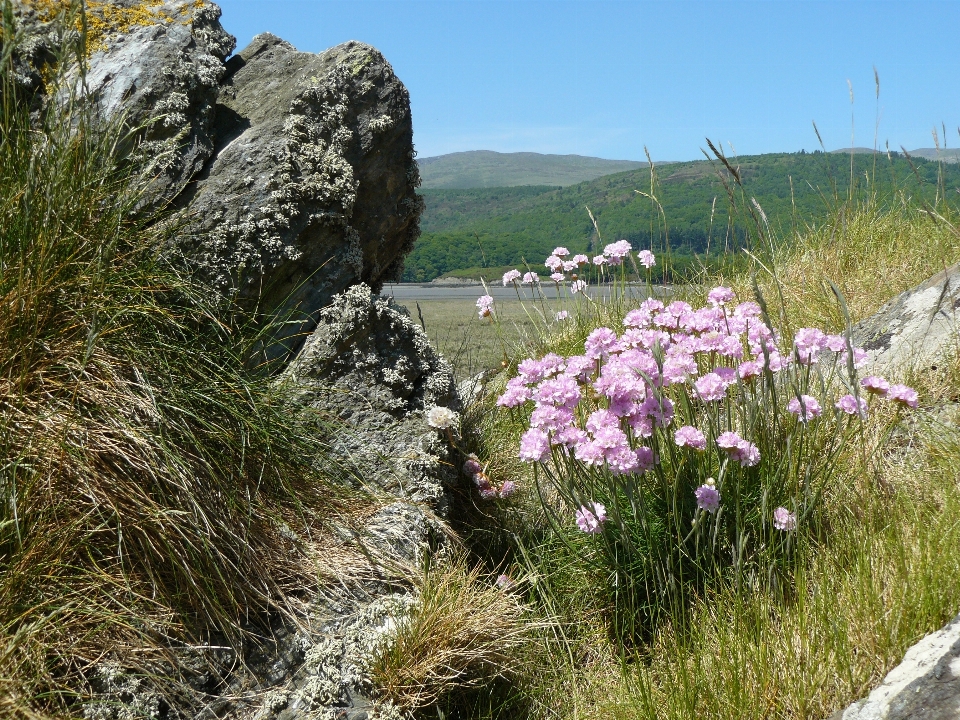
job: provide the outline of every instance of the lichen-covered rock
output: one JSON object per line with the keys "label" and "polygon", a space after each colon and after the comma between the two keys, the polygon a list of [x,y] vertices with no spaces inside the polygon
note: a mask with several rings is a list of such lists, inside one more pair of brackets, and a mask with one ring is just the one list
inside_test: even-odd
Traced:
{"label": "lichen-covered rock", "polygon": [[300,52],[275,36],[264,33],[227,63],[228,73],[218,100],[215,157],[180,202],[188,227],[178,247],[200,276],[220,292],[256,301],[260,309],[298,312],[311,330],[316,310],[328,304],[334,295],[361,281],[378,291],[385,280],[397,277],[418,233],[422,201],[415,191],[420,179],[414,157],[408,93],[377,49],[350,41],[319,54]]}
{"label": "lichen-covered rock", "polygon": [[889,301],[873,316],[857,324],[852,333],[854,344],[868,350],[870,370],[878,372],[902,371],[908,369],[927,369],[941,362],[944,352],[956,348],[960,302],[960,265],[954,265]]}
{"label": "lichen-covered rock", "polygon": [[446,507],[443,485],[456,480],[450,457],[451,450],[445,435],[427,424],[427,412],[437,406],[459,411],[459,400],[450,366],[433,350],[421,328],[389,300],[373,296],[368,286],[360,284],[339,295],[320,313],[317,327],[283,377],[293,385],[298,404],[312,408],[343,423],[347,428],[334,441],[334,454],[367,485],[413,501],[430,503],[441,515]]}
{"label": "lichen-covered rock", "polygon": [[835,714],[830,720],[954,720],[960,717],[960,615],[941,629],[925,637],[907,651],[901,664],[888,674],[881,685],[866,698]]}

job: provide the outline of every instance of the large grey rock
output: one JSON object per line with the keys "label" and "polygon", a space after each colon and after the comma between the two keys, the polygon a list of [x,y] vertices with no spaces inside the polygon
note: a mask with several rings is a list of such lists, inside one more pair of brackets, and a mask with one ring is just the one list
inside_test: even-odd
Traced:
{"label": "large grey rock", "polygon": [[179,242],[179,250],[203,278],[221,293],[236,293],[269,311],[296,312],[311,330],[317,309],[328,304],[334,295],[362,281],[378,292],[384,280],[396,278],[418,234],[422,201],[415,191],[420,179],[414,157],[408,93],[379,51],[365,44],[350,41],[319,54],[301,52],[273,35],[263,34],[227,63],[228,72],[216,106],[216,155],[179,202],[188,225]]}
{"label": "large grey rock", "polygon": [[[168,205],[177,212],[178,228],[170,242],[169,254],[221,296],[237,298],[262,313],[281,313],[287,320],[285,333],[298,336],[313,329],[318,309],[328,304],[336,293],[362,281],[378,292],[385,281],[400,278],[404,260],[418,236],[422,199],[416,192],[420,180],[413,149],[409,94],[376,48],[350,41],[319,54],[301,52],[274,35],[262,34],[224,64],[236,42],[219,24],[220,8],[207,0],[107,0],[90,7],[91,21],[97,19],[87,63],[86,92],[103,116],[139,129],[137,150],[151,179],[142,207]],[[17,0],[20,16],[31,37],[16,58],[24,93],[45,93],[42,77],[58,42],[52,21],[24,0]],[[57,93],[63,103],[76,86],[66,81]]]}
{"label": "large grey rock", "polygon": [[831,720],[954,720],[960,717],[960,615],[940,630],[928,635],[907,651],[902,663],[888,674],[881,685],[866,698],[853,704],[845,710],[834,715]]}
{"label": "large grey rock", "polygon": [[927,369],[942,362],[944,353],[956,349],[958,337],[957,310],[960,305],[960,265],[954,265],[889,301],[873,316],[857,324],[853,330],[853,343],[867,350],[870,357],[869,367],[871,371],[884,372]]}

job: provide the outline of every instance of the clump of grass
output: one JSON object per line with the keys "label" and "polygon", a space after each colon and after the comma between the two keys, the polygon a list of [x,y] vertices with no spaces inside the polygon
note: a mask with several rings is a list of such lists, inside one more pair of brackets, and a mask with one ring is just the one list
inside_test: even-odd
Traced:
{"label": "clump of grass", "polygon": [[335,507],[337,498],[319,472],[322,440],[299,424],[271,383],[267,368],[248,369],[260,330],[194,285],[166,263],[161,252],[171,226],[133,214],[145,189],[137,167],[121,151],[129,139],[124,128],[97,121],[77,97],[49,103],[31,117],[28,102],[17,94],[12,55],[21,40],[6,3],[0,73],[0,529],[0,700],[12,708],[8,716],[71,713],[84,694],[91,665],[108,653],[134,668],[162,655],[170,645],[224,636],[239,651],[247,628],[268,613],[283,612],[316,582],[299,540],[322,528],[319,516]]}
{"label": "clump of grass", "polygon": [[428,569],[418,586],[416,603],[409,615],[399,619],[390,637],[373,661],[371,676],[380,693],[398,707],[409,710],[419,710],[468,692],[514,678],[521,671],[534,640],[535,624],[528,621],[526,609],[516,594],[506,587],[499,587],[482,576],[478,569],[467,570],[460,560]]}

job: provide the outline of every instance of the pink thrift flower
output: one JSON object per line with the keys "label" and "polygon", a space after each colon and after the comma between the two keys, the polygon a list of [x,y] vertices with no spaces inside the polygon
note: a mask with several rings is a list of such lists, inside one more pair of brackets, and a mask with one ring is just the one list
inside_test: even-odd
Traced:
{"label": "pink thrift flower", "polygon": [[596,442],[591,440],[585,439],[578,443],[574,449],[576,459],[590,466],[598,466],[603,464],[605,460],[605,448]]}
{"label": "pink thrift flower", "polygon": [[594,256],[592,260],[593,264],[599,267],[606,263],[606,258],[602,255]]}
{"label": "pink thrift flower", "polygon": [[623,322],[626,327],[640,328],[648,325],[651,319],[651,315],[649,312],[642,309],[635,309],[628,312],[624,318]]}
{"label": "pink thrift flower", "polygon": [[568,311],[564,310],[557,312],[554,319],[558,322],[562,321],[568,318]]}
{"label": "pink thrift flower", "polygon": [[774,526],[777,530],[784,531],[791,531],[795,529],[797,524],[796,515],[790,512],[784,507],[778,507],[773,512],[773,518]]}
{"label": "pink thrift flower", "polygon": [[838,353],[843,352],[846,348],[846,339],[841,335],[831,335],[826,335],[825,346],[832,351]]}
{"label": "pink thrift flower", "polygon": [[582,280],[577,280],[570,283],[569,288],[571,294],[575,294],[582,291],[587,287],[587,283]]}
{"label": "pink thrift flower", "polygon": [[539,284],[540,280],[539,276],[533,272],[528,272],[523,275],[522,284]]}
{"label": "pink thrift flower", "polygon": [[579,445],[589,441],[589,436],[585,431],[573,426],[569,426],[562,429],[553,436],[551,441],[555,445],[562,445],[569,449],[573,449]]}
{"label": "pink thrift flower", "polygon": [[761,316],[762,310],[757,302],[750,301],[746,301],[739,304],[734,310],[734,315],[738,317],[747,318],[756,318]]}
{"label": "pink thrift flower", "polygon": [[735,432],[731,431],[727,431],[718,436],[716,440],[717,446],[729,453],[737,451],[738,444],[743,441],[740,436]]}
{"label": "pink thrift flower", "polygon": [[550,275],[550,279],[559,284],[561,282],[565,281],[566,278],[564,274],[557,272]]}
{"label": "pink thrift flower", "polygon": [[499,491],[500,498],[504,499],[510,497],[514,493],[516,489],[516,484],[512,481],[508,480],[504,482]]}
{"label": "pink thrift flower", "polygon": [[530,422],[530,426],[540,428],[549,432],[557,432],[574,423],[574,417],[572,411],[564,407],[556,407],[549,405],[538,405],[531,415]]}
{"label": "pink thrift flower", "polygon": [[570,255],[570,251],[565,247],[560,246],[554,249],[552,254],[557,257],[562,258]]}
{"label": "pink thrift flower", "polygon": [[482,471],[482,467],[476,455],[471,453],[467,458],[463,466],[463,472],[467,475],[472,476]]}
{"label": "pink thrift flower", "polygon": [[473,479],[474,482],[482,494],[486,491],[491,491],[493,489],[488,476],[481,471],[474,474]]}
{"label": "pink thrift flower", "polygon": [[576,522],[580,530],[589,534],[597,534],[601,532],[601,524],[606,520],[605,509],[603,506],[596,503],[592,503],[594,508],[599,507],[602,511],[602,520],[584,505],[575,513]]}
{"label": "pink thrift flower", "polygon": [[586,382],[589,376],[595,372],[597,367],[597,360],[583,355],[573,356],[567,359],[566,368],[565,373],[580,381]]}
{"label": "pink thrift flower", "polygon": [[704,450],[706,447],[706,439],[703,433],[698,429],[692,426],[683,426],[675,432],[675,443],[681,447],[687,446],[699,450]]}
{"label": "pink thrift flower", "polygon": [[518,366],[518,374],[527,383],[533,383],[538,382],[546,377],[546,366],[539,360],[528,358],[520,362]]}
{"label": "pink thrift flower", "polygon": [[753,467],[760,463],[760,456],[759,449],[753,444],[745,440],[741,440],[737,447],[736,454],[733,459],[740,463],[743,467]]}
{"label": "pink thrift flower", "polygon": [[727,387],[727,383],[716,373],[709,373],[695,381],[694,386],[697,396],[702,400],[707,402],[718,401],[724,397]]}
{"label": "pink thrift flower", "polygon": [[476,307],[478,308],[478,314],[481,318],[489,316],[491,313],[494,300],[492,296],[488,295],[484,295],[479,298],[476,303]]}
{"label": "pink thrift flower", "polygon": [[881,397],[885,397],[890,389],[890,385],[887,380],[879,376],[875,376],[871,375],[862,379],[860,384],[869,392],[878,395]]}
{"label": "pink thrift flower", "polygon": [[642,446],[636,449],[635,453],[638,465],[638,470],[641,472],[645,472],[654,466],[657,461],[652,449],[648,447]]}
{"label": "pink thrift flower", "polygon": [[917,391],[905,385],[897,384],[890,387],[886,396],[887,399],[915,409],[918,405],[918,395]]}
{"label": "pink thrift flower", "polygon": [[794,397],[788,402],[788,411],[798,416],[799,421],[805,423],[811,419],[820,416],[822,412],[821,407],[816,399],[808,395],[801,395],[800,398]]}
{"label": "pink thrift flower", "polygon": [[527,385],[523,377],[515,377],[508,381],[505,392],[497,399],[497,405],[503,407],[516,407],[530,400],[532,396],[532,391]]}
{"label": "pink thrift flower", "polygon": [[488,487],[481,488],[480,491],[481,498],[485,500],[491,500],[497,498],[497,490],[491,486],[486,486]]}
{"label": "pink thrift flower", "polygon": [[795,333],[794,343],[796,354],[799,362],[805,365],[817,362],[817,356],[826,345],[827,337],[822,331],[816,328],[802,328]]}
{"label": "pink thrift flower", "polygon": [[621,240],[605,246],[603,254],[607,257],[607,260],[610,265],[617,265],[621,264],[624,258],[630,253],[632,248],[628,240]]}
{"label": "pink thrift flower", "polygon": [[540,404],[546,404],[561,407],[573,408],[580,402],[581,392],[578,383],[568,375],[561,375],[556,377],[544,380],[534,391],[534,399]]}
{"label": "pink thrift flower", "polygon": [[521,278],[521,274],[518,270],[514,269],[507,272],[503,275],[502,281],[504,286],[507,286],[513,282]]}
{"label": "pink thrift flower", "polygon": [[718,286],[711,290],[708,295],[708,299],[710,303],[717,307],[725,305],[735,299],[735,295],[732,289],[722,286]]}
{"label": "pink thrift flower", "polygon": [[649,269],[656,264],[655,257],[651,251],[647,250],[641,250],[638,254],[638,260],[640,264]]}
{"label": "pink thrift flower", "polygon": [[626,443],[625,443],[605,452],[607,464],[612,474],[619,475],[634,473],[639,469],[639,459],[636,452],[632,451]]}
{"label": "pink thrift flower", "polygon": [[695,490],[695,495],[698,508],[714,514],[719,507],[720,501],[720,494],[716,487],[710,482],[707,484],[702,485]]}
{"label": "pink thrift flower", "polygon": [[497,578],[495,582],[496,587],[504,591],[508,591],[512,589],[516,586],[516,582],[506,574],[500,574]]}
{"label": "pink thrift flower", "polygon": [[867,407],[866,399],[859,399],[859,410],[858,407],[858,400],[851,394],[846,394],[835,403],[835,407],[843,412],[851,415],[858,414],[862,417],[866,417]]}
{"label": "pink thrift flower", "polygon": [[579,266],[588,265],[590,261],[587,255],[583,254],[577,254],[572,259],[574,263]]}
{"label": "pink thrift flower", "polygon": [[741,363],[737,371],[740,378],[744,380],[749,380],[758,376],[762,373],[762,363],[754,360]]}
{"label": "pink thrift flower", "polygon": [[563,261],[562,266],[562,270],[565,272],[572,272],[578,268],[578,264],[574,261]]}
{"label": "pink thrift flower", "polygon": [[619,418],[613,413],[606,409],[600,409],[591,413],[586,422],[586,429],[590,432],[596,434],[601,430],[607,428],[615,428],[619,427]]}
{"label": "pink thrift flower", "polygon": [[556,273],[562,268],[563,262],[557,255],[552,255],[547,258],[545,262],[545,266],[551,270]]}
{"label": "pink thrift flower", "polygon": [[529,428],[521,437],[519,455],[520,459],[530,462],[543,462],[549,458],[550,452],[550,447],[549,438],[546,432],[537,428]]}
{"label": "pink thrift flower", "polygon": [[612,352],[616,352],[619,348],[617,334],[612,330],[605,327],[601,327],[592,331],[586,339],[584,344],[586,356],[597,359],[605,358]]}

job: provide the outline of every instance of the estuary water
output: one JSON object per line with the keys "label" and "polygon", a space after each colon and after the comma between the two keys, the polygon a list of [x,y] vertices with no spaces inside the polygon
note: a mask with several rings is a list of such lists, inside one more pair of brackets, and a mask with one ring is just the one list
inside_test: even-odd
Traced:
{"label": "estuary water", "polygon": [[[484,286],[480,284],[463,284],[449,285],[437,283],[401,283],[385,284],[382,291],[383,296],[393,296],[398,302],[409,301],[446,300],[474,300],[485,294],[489,294],[497,301],[502,302],[521,299],[525,301],[534,300],[542,296],[548,299],[557,299],[558,289],[555,283],[543,283],[539,290],[526,286],[521,286],[519,293],[515,287],[504,287],[500,284]],[[627,284],[625,288],[627,296],[641,300],[650,296],[652,290],[645,283]],[[591,298],[608,297],[614,290],[613,286],[607,284],[588,287],[586,292]],[[653,286],[652,292],[656,297],[665,298],[673,294],[673,289],[669,286]],[[568,291],[561,289],[561,293],[566,296]]]}

